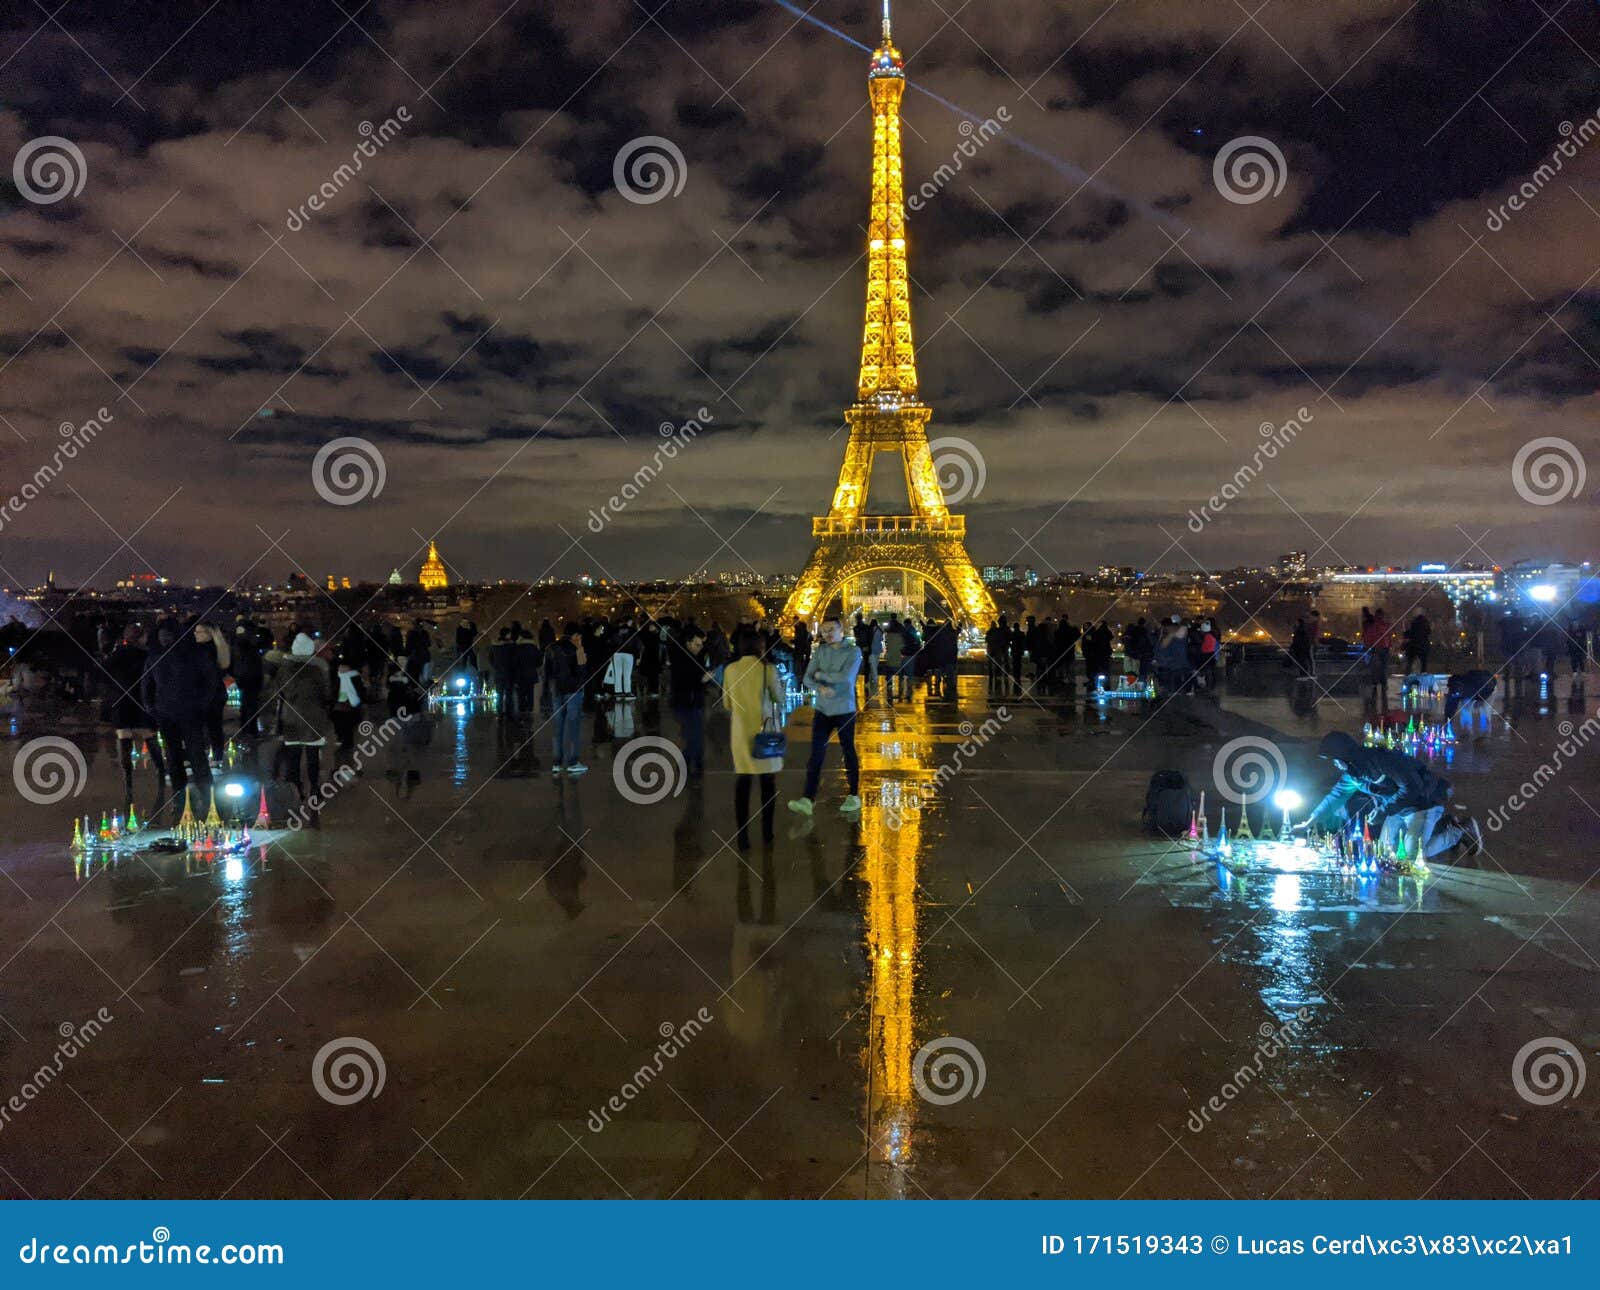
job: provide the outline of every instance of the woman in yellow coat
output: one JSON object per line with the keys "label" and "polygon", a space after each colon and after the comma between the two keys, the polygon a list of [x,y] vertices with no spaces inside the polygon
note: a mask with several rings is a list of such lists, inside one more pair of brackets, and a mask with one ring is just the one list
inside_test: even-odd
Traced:
{"label": "woman in yellow coat", "polygon": [[750,845],[748,830],[752,781],[758,775],[761,782],[762,839],[766,842],[773,841],[777,772],[782,769],[782,757],[758,758],[753,755],[752,742],[768,717],[775,717],[781,729],[785,692],[776,666],[767,660],[757,632],[746,626],[735,633],[733,661],[726,666],[723,684],[723,703],[731,712],[731,749],[736,777],[735,800],[738,849],[747,850]]}

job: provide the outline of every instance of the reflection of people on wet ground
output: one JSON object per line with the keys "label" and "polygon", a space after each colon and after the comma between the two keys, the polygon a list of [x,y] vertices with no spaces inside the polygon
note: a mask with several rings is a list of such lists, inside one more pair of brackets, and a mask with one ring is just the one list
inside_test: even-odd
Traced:
{"label": "reflection of people on wet ground", "polygon": [[705,635],[699,628],[689,630],[671,646],[669,685],[669,705],[681,729],[687,773],[692,779],[704,775],[705,716],[707,688],[714,684],[714,677],[704,655]]}
{"label": "reflection of people on wet ground", "polygon": [[1492,671],[1479,669],[1449,676],[1448,680],[1445,713],[1445,720],[1450,721],[1463,706],[1467,707],[1471,716],[1471,709],[1476,705],[1480,711],[1487,712],[1487,705],[1497,686],[1497,679]]}
{"label": "reflection of people on wet ground", "polygon": [[[767,726],[781,727],[784,691],[776,666],[767,659],[755,631],[744,627],[736,634],[734,645],[736,656],[725,668],[723,683],[723,704],[731,713],[730,753],[736,775],[735,790],[736,844],[741,851],[750,847],[748,827],[752,784],[759,777],[761,792],[761,830],[764,843],[773,839],[777,772],[782,769],[782,757],[757,757],[752,746],[756,736]],[[815,671],[819,660],[829,656],[826,644],[815,653],[810,670]],[[850,702],[854,704],[854,673],[848,679]]]}
{"label": "reflection of people on wet ground", "polygon": [[859,795],[859,764],[855,745],[856,699],[855,680],[861,665],[861,655],[853,642],[844,640],[842,622],[832,615],[822,623],[822,644],[816,649],[802,684],[817,693],[804,795],[789,802],[789,809],[808,817],[812,812],[830,737],[837,732],[846,773],[848,793],[839,810],[850,815],[862,809]]}
{"label": "reflection of people on wet ground", "polygon": [[682,893],[685,899],[692,899],[692,883],[705,859],[704,828],[704,781],[695,780],[688,785],[684,794],[684,809],[674,828],[673,843],[672,889],[674,894]]}
{"label": "reflection of people on wet ground", "polygon": [[145,674],[148,656],[143,627],[129,625],[124,631],[121,642],[112,651],[104,666],[115,687],[109,701],[109,715],[116,734],[119,764],[123,770],[126,801],[134,802],[133,777],[133,755],[141,743],[148,750],[157,776],[158,794],[166,773],[165,762],[153,719],[145,704]]}
{"label": "reflection of people on wet ground", "polygon": [[1380,843],[1395,852],[1426,859],[1438,857],[1460,844],[1468,856],[1482,849],[1481,831],[1475,821],[1462,822],[1444,812],[1453,790],[1448,780],[1435,774],[1418,759],[1387,748],[1366,748],[1345,732],[1330,732],[1319,743],[1318,756],[1332,761],[1342,776],[1296,831],[1303,832],[1312,826],[1334,832],[1363,816],[1370,825],[1381,825]]}
{"label": "reflection of people on wet ground", "polygon": [[540,763],[535,751],[535,742],[531,733],[522,726],[503,721],[496,721],[495,726],[496,763],[493,773],[495,779],[518,779],[534,777],[540,769]]}
{"label": "reflection of people on wet ground", "polygon": [[556,788],[556,858],[545,871],[542,879],[548,896],[573,920],[585,910],[580,891],[587,874],[581,842],[583,833],[580,788],[575,784],[557,783]]}
{"label": "reflection of people on wet ground", "polygon": [[750,863],[742,861],[737,865],[736,894],[737,921],[742,924],[772,925],[777,922],[776,901],[777,897],[774,870],[774,857],[771,847],[763,847],[760,859],[760,875],[761,895],[759,914],[752,899],[751,878],[752,872]]}

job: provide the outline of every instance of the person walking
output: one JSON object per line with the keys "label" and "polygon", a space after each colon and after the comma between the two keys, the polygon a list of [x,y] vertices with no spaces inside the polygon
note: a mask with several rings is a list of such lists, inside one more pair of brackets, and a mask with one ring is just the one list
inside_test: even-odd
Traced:
{"label": "person walking", "polygon": [[[785,693],[777,667],[770,660],[758,634],[752,628],[740,628],[734,638],[735,658],[724,667],[723,704],[731,712],[730,749],[735,775],[736,848],[749,850],[750,797],[753,785],[759,779],[761,791],[761,835],[764,843],[773,842],[777,773],[782,769],[783,757],[756,757],[753,745],[756,737],[771,721],[781,724]],[[854,679],[852,675],[848,691],[854,701]]]}
{"label": "person walking", "polygon": [[[265,657],[268,686],[266,703],[278,706],[283,741],[282,780],[295,788],[302,802],[317,789],[321,782],[320,769],[321,750],[326,744],[325,725],[333,698],[327,661],[317,656],[315,640],[303,630],[295,635],[289,652],[274,651]],[[302,759],[307,778],[302,780]]]}
{"label": "person walking", "polygon": [[705,633],[695,627],[673,646],[669,675],[669,706],[678,722],[683,736],[686,768],[690,778],[698,778],[704,775],[704,734],[706,691],[715,681],[704,654]]}
{"label": "person walking", "polygon": [[[822,623],[822,644],[815,650],[803,684],[817,694],[804,794],[788,803],[789,809],[803,815],[811,816],[830,737],[837,733],[843,757],[849,791],[840,808],[842,815],[860,812],[858,759],[854,741],[856,711],[855,680],[861,665],[861,653],[854,643],[845,641],[841,620],[831,616]],[[903,626],[910,630],[909,619]]]}
{"label": "person walking", "polygon": [[580,761],[582,734],[582,717],[588,656],[584,648],[582,625],[570,621],[546,654],[545,667],[553,702],[554,742],[552,776],[582,776],[588,768]]}

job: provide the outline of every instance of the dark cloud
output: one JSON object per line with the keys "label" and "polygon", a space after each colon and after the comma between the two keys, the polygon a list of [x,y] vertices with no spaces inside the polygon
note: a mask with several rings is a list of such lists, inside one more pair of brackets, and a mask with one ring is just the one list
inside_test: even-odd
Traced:
{"label": "dark cloud", "polygon": [[[870,137],[862,53],[765,0],[666,6],[655,21],[630,0],[551,6],[377,0],[350,24],[330,5],[163,6],[78,0],[61,15],[74,40],[22,8],[0,19],[0,157],[45,134],[72,139],[88,166],[82,194],[48,206],[0,190],[0,477],[27,479],[55,445],[57,427],[108,409],[115,419],[54,492],[8,522],[0,541],[0,581],[113,576],[150,564],[184,580],[279,574],[289,559],[370,578],[415,561],[428,534],[467,577],[682,575],[704,566],[798,569],[839,467],[859,345]],[[1231,563],[1333,538],[1324,556],[1367,561],[1462,555],[1461,522],[1497,557],[1591,554],[1592,501],[1533,509],[1513,488],[1511,458],[1529,438],[1559,434],[1594,454],[1592,399],[1600,368],[1591,247],[1600,213],[1600,139],[1581,148],[1496,230],[1490,217],[1600,105],[1594,6],[1342,0],[1244,10],[1230,0],[1008,5],[1004,23],[924,0],[899,0],[896,29],[917,88],[906,97],[907,182],[913,188],[961,162],[909,219],[919,360],[934,433],[970,438],[986,459],[985,491],[963,503],[976,558],[1072,568],[1108,560]],[[369,439],[385,456],[385,491],[357,507],[330,507],[311,486],[318,448],[345,435]],[[1250,205],[1224,200],[1211,176],[1217,151],[1240,135],[1265,135],[1287,160],[1283,192]],[[617,151],[644,134],[670,139],[688,171],[680,194],[638,205],[616,191]],[[1299,407],[1312,414],[1304,432],[1200,538],[1183,520]],[[702,408],[704,431],[598,536],[584,518]],[[823,0],[816,17],[871,42],[876,5]],[[977,151],[936,95],[1005,127]],[[388,121],[399,125],[369,156],[359,150]]]}

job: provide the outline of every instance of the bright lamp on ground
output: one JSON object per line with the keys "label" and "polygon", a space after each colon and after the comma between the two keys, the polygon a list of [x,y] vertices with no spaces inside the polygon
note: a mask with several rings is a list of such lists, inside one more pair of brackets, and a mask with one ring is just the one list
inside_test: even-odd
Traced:
{"label": "bright lamp on ground", "polygon": [[1274,797],[1274,803],[1283,813],[1282,833],[1286,834],[1292,829],[1291,813],[1300,807],[1303,799],[1297,791],[1290,789],[1284,789],[1277,792]]}
{"label": "bright lamp on ground", "polygon": [[223,784],[222,789],[225,796],[236,799],[245,796],[245,785],[241,782],[234,779]]}

